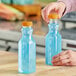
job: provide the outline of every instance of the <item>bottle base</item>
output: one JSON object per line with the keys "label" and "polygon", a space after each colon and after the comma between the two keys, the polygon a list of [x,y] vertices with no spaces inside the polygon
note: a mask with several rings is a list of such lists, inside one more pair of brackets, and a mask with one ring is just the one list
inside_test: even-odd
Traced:
{"label": "bottle base", "polygon": [[28,72],[24,72],[22,71],[23,72],[18,71],[18,73],[23,74],[29,74],[37,72],[35,71]]}
{"label": "bottle base", "polygon": [[54,64],[50,63],[46,63],[46,65],[51,65],[52,66]]}

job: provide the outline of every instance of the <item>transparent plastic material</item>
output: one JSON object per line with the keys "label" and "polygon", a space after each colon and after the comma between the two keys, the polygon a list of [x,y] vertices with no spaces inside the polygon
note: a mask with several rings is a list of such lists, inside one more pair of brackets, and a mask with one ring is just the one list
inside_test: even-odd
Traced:
{"label": "transparent plastic material", "polygon": [[23,5],[27,4],[31,4],[35,1],[33,0],[13,0],[13,3],[16,4]]}
{"label": "transparent plastic material", "polygon": [[59,25],[57,20],[55,19],[51,19],[48,25],[49,27],[49,31],[47,35],[46,36],[45,42],[46,48],[45,52],[46,62],[47,65],[52,65],[52,61],[51,63],[52,60],[52,57],[60,53],[61,51],[61,38],[62,40],[60,33],[59,34],[58,29]]}
{"label": "transparent plastic material", "polygon": [[0,0],[4,3],[9,4],[16,4],[20,5],[31,4],[35,1],[33,0]]}
{"label": "transparent plastic material", "polygon": [[0,1],[7,4],[11,4],[12,1],[10,0],[2,0]]}
{"label": "transparent plastic material", "polygon": [[19,73],[27,74],[32,73],[36,71],[36,43],[32,36],[33,29],[31,28],[33,27],[23,27],[22,30],[22,37],[19,42],[18,45],[18,69]]}

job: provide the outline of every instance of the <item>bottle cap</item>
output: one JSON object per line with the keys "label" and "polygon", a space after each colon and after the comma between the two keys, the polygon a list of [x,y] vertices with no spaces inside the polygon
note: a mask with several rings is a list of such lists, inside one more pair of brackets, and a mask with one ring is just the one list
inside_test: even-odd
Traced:
{"label": "bottle cap", "polygon": [[30,21],[23,21],[22,24],[22,26],[27,27],[32,26],[34,24]]}
{"label": "bottle cap", "polygon": [[51,19],[59,19],[59,15],[56,13],[52,13],[48,15],[48,18]]}

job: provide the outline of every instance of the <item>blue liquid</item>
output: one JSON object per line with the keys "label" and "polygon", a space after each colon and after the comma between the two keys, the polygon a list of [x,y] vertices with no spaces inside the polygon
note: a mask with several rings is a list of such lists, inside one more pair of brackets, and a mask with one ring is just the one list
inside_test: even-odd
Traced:
{"label": "blue liquid", "polygon": [[7,4],[11,4],[11,0],[2,0],[0,1]]}
{"label": "blue liquid", "polygon": [[16,4],[23,5],[27,4],[31,4],[35,1],[33,0],[13,0],[13,3]]}
{"label": "blue liquid", "polygon": [[32,36],[33,29],[30,27],[23,27],[22,30],[22,37],[19,42],[18,45],[18,69],[19,73],[27,74],[32,73],[36,71],[36,43]]}
{"label": "blue liquid", "polygon": [[57,23],[53,20],[52,22],[51,19],[49,25],[48,23],[49,29],[49,31],[47,35],[46,34],[45,44],[46,48],[45,52],[46,62],[47,65],[52,65],[51,60],[52,62],[52,57],[60,53],[61,51],[61,38],[62,40],[61,36],[58,31],[58,27],[59,27],[58,23]]}

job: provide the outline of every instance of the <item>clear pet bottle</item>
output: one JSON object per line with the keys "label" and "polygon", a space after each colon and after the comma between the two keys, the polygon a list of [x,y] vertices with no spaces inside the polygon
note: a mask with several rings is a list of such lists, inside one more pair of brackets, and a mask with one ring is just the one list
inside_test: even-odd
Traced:
{"label": "clear pet bottle", "polygon": [[47,35],[46,34],[45,44],[46,48],[45,52],[46,62],[47,65],[52,65],[52,61],[51,63],[52,60],[52,57],[60,53],[61,51],[61,38],[62,40],[60,33],[58,31],[59,24],[58,23],[58,17],[59,19],[58,14],[54,13],[50,14],[48,17],[50,20],[48,25],[49,29],[49,31]]}
{"label": "clear pet bottle", "polygon": [[22,36],[20,40],[19,39],[18,48],[18,69],[19,73],[27,74],[32,73],[36,71],[36,43],[32,35],[33,30],[31,26],[32,26],[32,22],[26,22],[26,21],[22,23]]}

